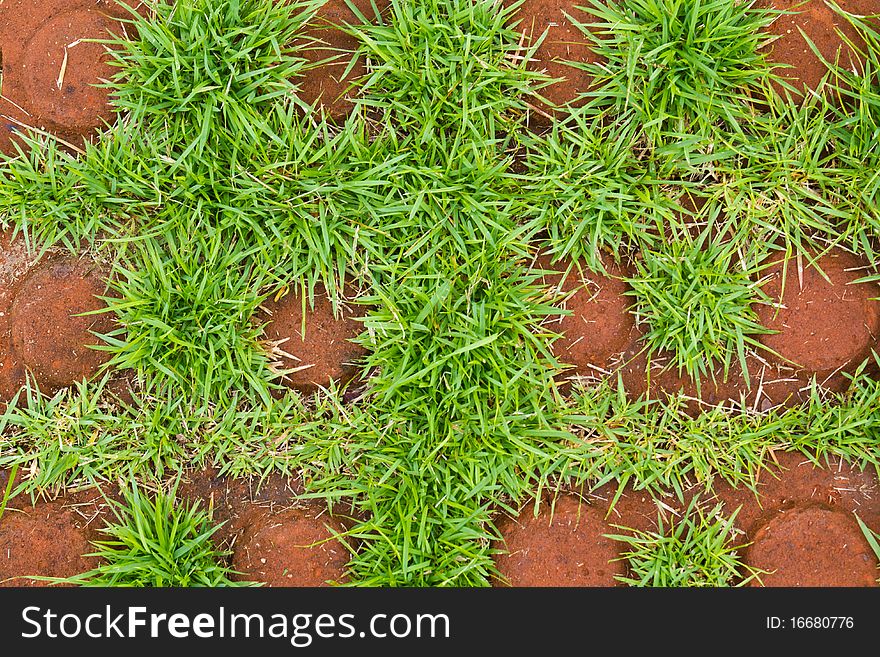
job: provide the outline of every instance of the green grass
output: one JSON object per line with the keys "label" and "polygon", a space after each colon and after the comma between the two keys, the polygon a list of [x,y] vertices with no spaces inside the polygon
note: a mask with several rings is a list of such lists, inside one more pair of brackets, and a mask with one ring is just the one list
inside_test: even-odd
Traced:
{"label": "green grass", "polygon": [[733,527],[738,510],[725,519],[722,514],[723,505],[719,504],[709,510],[704,510],[695,496],[681,517],[667,524],[658,512],[657,530],[648,532],[614,526],[625,532],[608,536],[625,545],[623,557],[627,562],[629,575],[615,576],[618,581],[634,586],[668,587],[724,587],[734,585],[741,586],[761,574],[744,565],[738,552],[747,546],[734,544],[738,531]]}
{"label": "green grass", "polygon": [[64,583],[95,587],[207,587],[244,585],[229,578],[235,573],[224,563],[230,553],[215,547],[212,536],[223,526],[213,524],[209,512],[199,508],[198,503],[181,503],[176,500],[176,487],[168,492],[161,491],[152,496],[145,494],[135,484],[123,489],[123,501],[108,500],[115,517],[101,531],[105,538],[94,543],[95,551],[86,556],[98,559],[98,565],[90,571],[62,580]]}
{"label": "green grass", "polygon": [[834,106],[836,132],[840,135],[840,158],[843,164],[856,174],[850,191],[853,202],[861,209],[849,231],[856,249],[864,250],[871,260],[876,260],[875,241],[880,232],[880,131],[880,23],[846,13],[832,2],[833,8],[856,29],[863,43],[857,44],[847,38],[847,45],[862,63],[861,70],[854,71],[838,62],[826,62],[832,73],[831,79],[838,95],[838,103]]}
{"label": "green grass", "polygon": [[547,232],[547,248],[557,256],[584,260],[592,269],[601,270],[601,252],[619,253],[636,239],[650,243],[650,215],[663,200],[648,180],[648,172],[641,167],[634,150],[639,138],[632,122],[611,120],[607,114],[588,108],[575,109],[566,121],[557,121],[546,135],[524,135],[526,154],[522,193],[528,195],[527,216],[538,230]]}
{"label": "green grass", "polygon": [[[125,481],[174,480],[185,468],[213,466],[228,476],[301,475],[309,497],[361,513],[350,533],[358,548],[349,565],[354,585],[488,585],[493,571],[494,513],[513,512],[546,489],[615,483],[656,494],[711,488],[717,479],[754,490],[761,473],[775,474],[773,451],[798,451],[822,466],[833,456],[879,472],[880,385],[864,365],[846,394],[829,394],[817,385],[802,406],[759,412],[733,404],[692,415],[684,397],[630,399],[614,378],[561,394],[546,318],[562,313],[529,266],[538,252],[580,260],[597,272],[607,256],[637,267],[630,282],[649,351],[673,353],[673,366],[696,378],[731,366],[756,346],[760,264],[772,247],[794,252],[840,244],[872,261],[880,228],[878,153],[880,41],[870,23],[850,17],[866,35],[864,74],[832,69],[828,96],[784,97],[772,91],[770,67],[756,50],[772,14],[735,1],[618,0],[589,8],[596,33],[581,27],[605,62],[588,66],[598,83],[583,105],[542,133],[528,128],[529,102],[550,81],[525,67],[534,51],[520,47],[518,3],[501,10],[493,0],[396,1],[374,26],[361,16],[347,29],[358,41],[368,72],[351,90],[360,93],[351,117],[333,124],[318,117],[296,96],[311,41],[301,33],[321,2],[181,0],[154,4],[148,18],[131,16],[132,42],[117,42],[112,97],[122,112],[114,126],[76,157],[42,134],[0,165],[0,220],[38,250],[87,252],[112,266],[108,304],[120,327],[105,337],[112,359],[107,373],[48,397],[29,384],[0,413],[0,465],[28,473],[16,493]],[[334,294],[346,277],[363,288],[366,392],[352,403],[336,385],[310,399],[289,391],[277,399],[255,311],[264,299],[287,287],[312,293],[320,281]],[[115,527],[99,549],[116,564],[81,581],[116,582],[133,573],[145,583],[179,576],[158,563],[176,543],[207,576],[187,583],[225,582],[224,556],[212,547],[205,512],[133,490],[117,510]],[[633,544],[634,558],[653,581],[736,582],[727,520],[697,509],[683,520]],[[117,399],[110,380],[121,372],[135,376],[133,400]],[[181,523],[177,529],[153,521],[158,508]],[[145,545],[132,522],[163,538]],[[700,211],[681,208],[686,198],[706,200]],[[700,567],[677,568],[688,555],[700,557]]]}
{"label": "green grass", "polygon": [[685,491],[696,484],[709,492],[717,478],[737,488],[744,487],[757,492],[757,483],[763,471],[776,469],[768,456],[775,451],[795,451],[804,455],[819,468],[835,457],[861,468],[870,468],[880,474],[880,459],[875,446],[880,430],[880,383],[866,372],[867,362],[853,376],[852,384],[846,394],[823,394],[814,381],[807,403],[790,408],[776,408],[760,413],[747,409],[708,408],[695,417],[687,412],[686,401],[680,394],[667,399],[628,399],[623,388],[606,381],[592,387],[579,386],[574,392],[564,419],[575,437],[554,455],[553,479],[597,487],[610,482],[620,482],[618,495],[627,484],[658,496],[671,490],[682,500]]}
{"label": "green grass", "polygon": [[[869,545],[877,558],[878,562],[880,562],[880,533],[875,532],[862,521],[862,519],[856,516],[857,521]],[[878,576],[878,583],[880,583],[880,576]]]}
{"label": "green grass", "polygon": [[372,64],[366,79],[361,83],[363,94],[362,104],[365,109],[381,112],[383,122],[397,132],[410,135],[418,145],[454,144],[459,140],[478,142],[496,139],[500,132],[513,128],[527,107],[522,98],[546,83],[545,77],[526,71],[525,67],[529,52],[519,45],[519,34],[509,25],[521,2],[505,7],[487,0],[427,0],[417,3],[393,0],[387,14],[375,26],[366,23],[351,30],[362,42],[360,50]]}
{"label": "green grass", "polygon": [[1,521],[9,500],[13,497],[12,492],[16,477],[18,473],[18,469],[17,465],[12,467],[8,475],[7,483],[3,495],[2,500],[0,500],[0,519]]}
{"label": "green grass", "polygon": [[308,402],[293,394],[266,404],[218,406],[209,401],[187,399],[176,385],[153,389],[150,394],[136,393],[131,403],[117,398],[109,389],[107,376],[90,384],[80,383],[49,398],[28,387],[0,414],[0,467],[17,467],[28,475],[18,489],[34,494],[67,486],[80,487],[96,483],[102,485],[133,477],[166,478],[185,469],[213,466],[223,475],[262,479],[273,472],[291,476],[301,468],[311,441],[333,423],[342,423],[347,411],[337,395],[322,395]]}
{"label": "green grass", "polygon": [[737,139],[731,141],[739,156],[719,162],[716,176],[724,185],[723,193],[729,206],[743,217],[742,224],[750,228],[756,240],[783,245],[793,250],[820,249],[829,242],[850,243],[853,249],[870,257],[873,252],[865,236],[866,222],[872,221],[870,208],[861,202],[862,190],[858,187],[864,180],[864,169],[841,157],[853,136],[833,119],[833,105],[823,96],[809,95],[797,104],[774,97],[768,112],[757,118],[752,127],[756,135],[745,140]]}
{"label": "green grass", "polygon": [[[772,76],[769,65],[758,49],[765,37],[761,30],[772,21],[776,13],[756,8],[753,4],[721,0],[694,2],[686,0],[632,0],[603,2],[591,0],[592,5],[582,8],[591,14],[590,22],[580,27],[601,63],[581,66],[595,74],[595,90],[589,95],[612,103],[621,115],[630,112],[651,145],[657,147],[680,141],[685,158],[689,151],[704,152],[714,146],[716,133],[720,128],[741,132],[751,115],[750,104],[754,98],[760,98],[762,86]],[[682,137],[698,135],[700,140],[689,145]]]}
{"label": "green grass", "polygon": [[267,0],[242,0],[218,3],[205,0],[187,0],[180,3],[149,2],[150,16],[145,19],[130,8],[132,18],[127,28],[138,37],[131,40],[123,38],[109,42],[115,54],[115,64],[121,69],[112,85],[114,104],[129,115],[131,120],[151,132],[158,127],[167,132],[170,142],[184,146],[172,171],[190,156],[203,157],[210,142],[229,133],[254,142],[267,137],[260,129],[262,122],[253,119],[269,110],[281,99],[295,96],[295,78],[303,71],[306,60],[291,50],[292,44],[321,3],[311,0],[306,2],[278,3]]}
{"label": "green grass", "polygon": [[705,225],[680,227],[655,249],[644,249],[637,263],[637,273],[629,279],[637,322],[647,325],[643,339],[650,355],[667,352],[672,355],[670,364],[697,382],[698,390],[701,380],[714,379],[718,367],[723,366],[723,379],[727,375],[733,358],[737,358],[747,379],[746,349],[761,347],[755,336],[767,332],[758,322],[755,305],[768,300],[761,291],[757,260],[736,233],[736,224],[718,217],[717,205]]}
{"label": "green grass", "polygon": [[23,238],[33,245],[64,244],[72,253],[95,243],[95,234],[101,231],[106,223],[118,223],[118,217],[109,218],[83,193],[76,174],[78,167],[75,159],[68,155],[55,141],[44,138],[33,138],[21,146],[19,156],[5,162],[0,172],[0,207],[4,226],[11,225],[23,234]]}
{"label": "green grass", "polygon": [[149,388],[154,381],[172,381],[187,393],[222,402],[237,394],[254,393],[268,400],[268,355],[259,345],[260,326],[256,321],[255,312],[261,300],[259,293],[262,281],[248,260],[253,248],[238,248],[234,237],[199,223],[200,215],[195,210],[189,229],[166,233],[163,240],[146,240],[138,245],[131,261],[117,265],[111,282],[111,294],[105,298],[109,311],[118,318],[121,326],[102,338],[109,344],[104,349],[112,353],[111,367],[134,370]]}

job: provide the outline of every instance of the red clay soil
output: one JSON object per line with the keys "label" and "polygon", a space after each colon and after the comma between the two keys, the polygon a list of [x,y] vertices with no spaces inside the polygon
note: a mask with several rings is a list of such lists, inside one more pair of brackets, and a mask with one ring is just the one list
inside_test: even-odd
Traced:
{"label": "red clay soil", "polygon": [[[749,353],[746,357],[749,380],[747,384],[739,365],[731,366],[731,374],[728,380],[726,393],[736,401],[745,398],[745,407],[758,411],[766,411],[777,406],[790,407],[807,401],[811,393],[811,374],[796,369],[766,354]],[[820,378],[816,381],[822,390],[842,391],[840,377]]]}
{"label": "red clay soil", "polygon": [[12,229],[0,231],[0,399],[8,399],[20,388],[25,376],[25,371],[18,358],[11,349],[11,335],[9,317],[9,309],[17,289],[17,284],[25,275],[34,262],[28,254],[24,239],[12,239]]}
{"label": "red clay soil", "polygon": [[326,513],[317,513],[313,508],[293,508],[282,512],[270,513],[256,509],[253,516],[246,521],[246,527],[236,543],[232,565],[240,580],[261,582],[271,587],[316,587],[345,582],[345,569],[351,555],[340,541],[333,537],[333,533],[344,531],[343,525]]}
{"label": "red clay soil", "polygon": [[82,556],[94,550],[89,542],[95,538],[85,519],[70,508],[66,508],[61,501],[49,503],[39,503],[19,510],[8,508],[0,520],[0,587],[18,586],[33,587],[50,585],[45,582],[29,579],[28,576],[56,577],[68,577],[88,571],[95,566],[95,559]]}
{"label": "red clay soil", "polygon": [[549,504],[545,505],[536,518],[528,506],[516,519],[504,516],[498,524],[498,529],[504,539],[495,547],[506,552],[496,557],[496,565],[504,580],[496,584],[520,587],[558,586],[563,587],[604,587],[618,585],[613,576],[624,574],[624,564],[616,560],[619,555],[618,544],[603,535],[614,532],[605,521],[601,510],[572,495],[564,495],[557,499],[552,514]]}
{"label": "red clay soil", "polygon": [[[675,366],[670,366],[669,354],[658,354],[648,360],[642,342],[633,342],[623,358],[623,364],[619,371],[625,388],[630,398],[635,399],[647,394],[652,400],[679,394],[689,397],[685,410],[694,415],[703,410],[720,405],[730,408],[742,407],[760,411],[766,411],[777,406],[794,406],[809,398],[809,376],[774,360],[751,353],[746,354],[747,381],[738,359],[734,358],[725,377],[722,364],[715,367],[714,376],[705,376],[700,381],[700,386],[682,370],[681,374]],[[828,383],[819,379],[819,384]]]}
{"label": "red clay soil", "polygon": [[771,469],[761,473],[758,482],[759,499],[750,491],[744,488],[735,489],[722,481],[713,482],[713,489],[716,496],[731,511],[742,505],[736,521],[737,526],[744,530],[751,540],[764,525],[781,511],[800,506],[811,506],[818,505],[852,514],[857,514],[874,530],[880,529],[880,485],[875,471],[869,467],[863,470],[834,457],[819,461],[822,467],[818,467],[802,454],[794,452],[778,453],[770,455]]}
{"label": "red clay soil", "polygon": [[[834,62],[839,55],[841,64],[849,68],[859,65],[858,57],[845,43],[838,34],[838,29],[856,43],[863,45],[856,31],[847,20],[836,13],[822,0],[758,0],[756,7],[800,12],[793,14],[779,16],[768,28],[769,33],[781,37],[764,48],[771,62],[780,66],[776,71],[780,76],[789,80],[798,91],[806,88],[815,90],[828,70],[799,31],[800,27],[827,61]],[[862,16],[880,12],[877,0],[837,0],[837,4],[845,11]]]}
{"label": "red clay soil", "polygon": [[198,501],[202,509],[212,509],[212,518],[216,524],[225,523],[215,534],[216,543],[223,545],[232,545],[235,539],[245,528],[246,522],[258,516],[254,507],[259,505],[265,513],[277,508],[287,508],[292,500],[303,494],[304,490],[301,481],[297,478],[288,478],[278,474],[274,474],[261,481],[223,476],[215,468],[209,467],[187,472],[178,490],[178,497],[191,503]]}
{"label": "red clay soil", "polygon": [[[747,561],[750,566],[769,572],[760,576],[764,586],[781,587],[805,586],[820,587],[843,586],[875,586],[878,577],[877,562],[861,530],[851,514],[818,506],[805,506],[782,511],[755,533],[754,541],[747,551]],[[761,586],[755,579],[751,585]]]}
{"label": "red clay soil", "polygon": [[[361,22],[344,0],[328,0],[319,10],[306,35],[318,42],[300,53],[312,64],[333,58],[332,61],[306,71],[302,79],[297,81],[300,86],[299,97],[307,103],[323,111],[331,119],[339,120],[349,116],[354,106],[351,97],[357,91],[351,89],[353,82],[367,74],[365,63],[360,59],[356,61],[350,73],[346,76],[346,70],[351,63],[351,53],[359,47],[358,39],[339,28],[348,25],[356,25]],[[352,2],[367,20],[377,19],[372,7],[372,0],[356,0]],[[381,14],[390,4],[390,0],[377,0],[375,4]]]}
{"label": "red clay soil", "polygon": [[803,258],[775,256],[766,273],[769,278],[763,288],[775,306],[763,305],[758,308],[759,319],[764,326],[779,333],[760,337],[764,345],[806,372],[827,376],[835,371],[852,369],[870,356],[880,337],[880,285],[873,283],[851,284],[856,280],[870,274],[866,260],[840,249],[836,249],[818,260],[818,266],[827,278]]}
{"label": "red clay soil", "polygon": [[[771,456],[771,470],[762,472],[758,484],[759,497],[745,487],[734,488],[719,479],[712,483],[713,494],[704,493],[704,487],[696,486],[686,492],[683,503],[670,493],[657,499],[643,491],[635,491],[628,485],[612,509],[610,504],[616,494],[615,485],[606,485],[587,495],[594,507],[607,518],[607,523],[642,531],[656,531],[658,511],[667,526],[685,509],[693,496],[700,493],[704,503],[713,506],[719,502],[724,503],[723,514],[730,515],[739,507],[734,526],[746,534],[737,543],[756,543],[743,551],[743,559],[748,565],[777,571],[775,575],[762,577],[764,585],[810,585],[811,564],[800,561],[825,559],[812,552],[820,542],[823,550],[836,555],[842,567],[838,568],[830,560],[823,585],[845,585],[853,582],[848,573],[872,574],[872,578],[859,580],[857,585],[875,585],[877,561],[868,553],[868,567],[863,567],[862,551],[852,546],[864,546],[864,537],[852,518],[855,513],[874,531],[880,530],[880,486],[875,472],[870,469],[862,470],[833,458],[819,468],[800,453],[778,453]],[[824,510],[818,519],[805,516],[808,530],[810,520],[814,522],[815,532],[805,531],[800,521],[792,523],[777,521],[783,513],[815,508]],[[768,525],[775,540],[787,542],[789,552],[800,555],[795,559],[770,561],[772,554],[780,554],[771,542],[761,546],[767,535]],[[824,538],[816,535],[826,531],[828,535]],[[851,532],[853,524],[858,535]]]}
{"label": "red clay soil", "polygon": [[544,322],[547,328],[562,335],[551,345],[554,354],[562,363],[573,366],[567,375],[594,376],[607,372],[608,367],[619,357],[636,335],[635,316],[628,311],[632,301],[625,294],[629,288],[623,278],[632,275],[627,266],[614,263],[611,257],[602,258],[608,276],[589,271],[582,262],[574,266],[568,258],[552,264],[549,256],[543,255],[536,259],[534,268],[561,272],[543,275],[539,282],[547,286],[554,297],[564,296],[558,307],[570,311],[571,315],[555,316]]}
{"label": "red clay soil", "polygon": [[710,407],[727,402],[730,397],[738,395],[731,389],[738,380],[737,373],[732,371],[725,379],[722,367],[718,367],[714,373],[715,379],[706,377],[700,381],[699,390],[696,382],[683,370],[680,373],[668,354],[656,354],[649,359],[642,342],[633,342],[624,356],[624,363],[620,370],[621,378],[629,397],[635,399],[645,395],[653,399],[680,394],[701,401],[702,405],[695,401],[689,408],[695,411],[698,407]]}
{"label": "red clay soil", "polygon": [[[98,129],[113,118],[108,91],[94,86],[109,78],[115,70],[108,63],[110,57],[102,45],[81,40],[109,38],[110,32],[124,34],[121,24],[115,18],[127,15],[110,0],[7,0],[0,4],[0,59],[2,63],[3,87],[0,102],[0,151],[9,154],[14,153],[13,140],[17,132],[26,132],[28,127],[50,132],[77,146],[94,137]],[[139,7],[142,3],[132,0],[128,4]]]}
{"label": "red clay soil", "polygon": [[[589,91],[592,85],[592,77],[587,72],[564,63],[568,61],[583,63],[592,63],[598,60],[592,51],[586,36],[567,18],[566,14],[584,24],[591,22],[594,18],[577,7],[588,5],[582,0],[525,0],[514,19],[520,21],[516,29],[525,36],[524,46],[528,47],[533,44],[547,31],[546,36],[538,48],[529,64],[529,70],[544,71],[549,77],[562,80],[540,90],[541,95],[555,105],[560,106],[570,103],[577,105],[575,101],[579,94]],[[544,103],[539,102],[535,104],[540,111],[553,114],[553,110]],[[504,0],[505,7],[513,4],[513,0]]]}
{"label": "red clay soil", "polygon": [[[309,309],[306,301],[305,330],[303,334],[303,298],[297,293],[290,293],[278,300],[271,299],[263,304],[260,319],[269,322],[265,330],[264,338],[279,355],[278,368],[282,370],[292,369],[296,370],[284,376],[282,383],[305,394],[311,394],[335,381],[340,384],[345,384],[355,377],[359,370],[357,363],[366,353],[362,346],[350,342],[362,332],[362,324],[354,319],[365,315],[364,307],[353,305],[341,308],[342,316],[338,318],[334,316],[331,302],[323,285],[319,284],[315,289],[314,308]],[[347,296],[351,296],[351,291],[346,289]]]}
{"label": "red clay soil", "polygon": [[304,493],[301,479],[272,475],[261,481],[231,478],[220,475],[216,469],[209,468],[188,472],[178,493],[181,498],[191,501],[200,500],[203,508],[212,508],[214,523],[225,523],[213,537],[220,547],[233,546],[233,569],[245,574],[237,576],[242,580],[265,582],[273,586],[321,586],[327,581],[344,581],[344,570],[349,558],[347,551],[336,539],[312,548],[297,547],[310,545],[330,537],[325,524],[340,532],[345,526],[345,519],[340,516],[332,517],[317,505],[306,505],[290,510],[291,501]]}
{"label": "red clay soil", "polygon": [[106,313],[81,317],[75,315],[107,307],[95,295],[106,295],[106,284],[90,263],[63,257],[58,257],[44,261],[30,271],[17,285],[8,310],[8,317],[9,345],[21,366],[31,371],[43,392],[53,391],[94,375],[109,358],[109,354],[88,347],[101,342],[92,332],[105,333],[115,328],[112,317]]}

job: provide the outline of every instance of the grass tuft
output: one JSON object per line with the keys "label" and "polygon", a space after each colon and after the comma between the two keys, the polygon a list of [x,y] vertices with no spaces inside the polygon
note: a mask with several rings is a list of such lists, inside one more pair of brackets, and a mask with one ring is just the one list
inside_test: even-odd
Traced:
{"label": "grass tuft", "polygon": [[221,402],[232,399],[238,394],[252,392],[264,400],[268,399],[268,370],[266,353],[258,346],[259,326],[251,320],[261,299],[258,292],[262,282],[247,259],[254,250],[239,247],[222,232],[202,224],[166,234],[164,240],[144,240],[137,245],[137,260],[131,264],[117,263],[110,281],[111,295],[105,298],[108,312],[115,313],[120,326],[101,338],[108,344],[99,348],[113,354],[110,367],[135,370],[149,388],[153,382],[171,381],[188,395]]}
{"label": "grass tuft", "polygon": [[665,352],[672,354],[671,365],[683,370],[699,385],[701,379],[714,378],[716,367],[723,364],[725,377],[734,355],[739,359],[743,372],[747,372],[745,356],[748,347],[761,347],[753,335],[767,332],[758,322],[753,305],[763,300],[753,258],[743,253],[741,242],[728,234],[735,228],[727,221],[718,226],[711,220],[695,237],[686,228],[656,249],[646,249],[637,261],[638,275],[628,279],[635,302],[634,309],[638,322],[646,324],[648,329],[643,338],[650,353]]}
{"label": "grass tuft", "polygon": [[259,129],[261,122],[253,120],[280,100],[295,97],[296,88],[294,80],[303,70],[306,60],[292,51],[292,43],[302,32],[321,4],[318,0],[279,2],[272,0],[187,0],[170,3],[153,0],[147,17],[133,11],[127,29],[135,38],[120,38],[109,42],[117,66],[121,69],[112,83],[114,104],[140,126],[165,129],[174,143],[186,145],[181,158],[202,156],[210,140],[222,129],[252,141],[266,138]]}
{"label": "grass tuft", "polygon": [[248,585],[229,579],[233,573],[224,562],[229,553],[216,548],[212,538],[222,525],[213,525],[209,513],[199,508],[199,504],[180,504],[175,497],[175,491],[158,493],[153,497],[144,495],[135,484],[123,490],[123,502],[108,500],[116,518],[101,530],[107,539],[94,542],[96,551],[86,556],[98,558],[100,564],[88,572],[65,579],[64,583],[93,587],[207,587]]}
{"label": "grass tuft", "polygon": [[522,97],[530,95],[545,79],[539,74],[528,71],[526,65],[529,54],[519,44],[520,36],[509,24],[520,3],[504,7],[494,0],[427,0],[416,3],[403,0],[392,0],[389,10],[378,23],[353,27],[352,31],[362,42],[361,51],[370,63],[370,70],[362,85],[363,107],[383,113],[394,130],[412,136],[417,144],[432,144],[450,133],[471,141],[481,142],[498,138],[499,133],[513,127],[527,109]]}
{"label": "grass tuft", "polygon": [[771,69],[759,48],[765,38],[763,30],[773,19],[775,12],[756,8],[753,3],[725,0],[694,2],[690,0],[591,0],[591,6],[583,8],[596,20],[580,28],[592,42],[594,51],[601,61],[590,65],[580,64],[595,74],[595,90],[589,95],[610,101],[622,115],[631,112],[650,143],[655,147],[680,140],[683,135],[701,135],[700,151],[713,146],[714,136],[720,127],[741,131],[740,125],[750,114],[750,103],[771,75]]}
{"label": "grass tuft", "polygon": [[635,150],[639,137],[631,122],[614,120],[589,108],[576,108],[565,122],[556,122],[547,135],[527,135],[523,137],[526,154],[521,193],[527,199],[525,216],[532,221],[534,230],[546,232],[549,250],[558,256],[585,260],[593,270],[602,270],[601,253],[607,251],[618,254],[635,241],[651,242],[647,219],[655,210],[658,196],[646,181],[648,174],[637,160]]}
{"label": "grass tuft", "polygon": [[[690,503],[683,516],[667,526],[658,512],[658,530],[649,532],[614,526],[628,533],[607,536],[624,544],[627,548],[622,557],[627,561],[630,575],[614,576],[617,580],[632,586],[669,587],[726,587],[731,585],[742,586],[761,574],[743,563],[739,553],[746,545],[734,545],[733,541],[738,531],[733,527],[738,510],[725,519],[721,514],[724,505],[720,504],[705,512],[696,496]],[[749,574],[742,578],[744,572]]]}

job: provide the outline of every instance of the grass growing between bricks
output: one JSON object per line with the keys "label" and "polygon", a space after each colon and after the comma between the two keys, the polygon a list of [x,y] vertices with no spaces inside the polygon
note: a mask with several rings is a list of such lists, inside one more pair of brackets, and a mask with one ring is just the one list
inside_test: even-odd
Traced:
{"label": "grass growing between bricks", "polygon": [[65,579],[63,583],[85,586],[166,587],[204,587],[241,585],[229,579],[230,571],[222,562],[228,554],[218,550],[210,538],[220,529],[220,525],[212,524],[209,513],[199,508],[198,503],[187,505],[175,501],[176,485],[169,492],[161,491],[152,496],[139,490],[136,484],[123,490],[123,502],[109,501],[115,518],[102,529],[103,539],[94,542],[95,551],[87,555],[99,559],[99,563],[93,570]]}
{"label": "grass growing between bricks", "polygon": [[[484,586],[493,576],[494,513],[513,512],[545,491],[615,482],[655,493],[711,485],[716,478],[753,489],[775,450],[803,452],[820,465],[830,455],[880,471],[880,386],[865,363],[847,392],[829,396],[814,386],[810,401],[790,409],[709,408],[694,418],[682,397],[630,399],[614,379],[563,392],[546,318],[562,313],[528,265],[538,251],[581,260],[597,272],[605,255],[634,264],[631,303],[649,329],[643,346],[674,353],[673,365],[692,377],[740,362],[762,332],[752,307],[761,301],[759,264],[774,251],[839,244],[871,259],[880,233],[880,152],[871,138],[880,123],[880,40],[865,22],[867,65],[863,76],[832,67],[831,79],[848,103],[777,97],[771,86],[774,76],[758,50],[761,28],[773,16],[732,0],[696,5],[668,0],[594,3],[597,81],[585,104],[542,134],[528,128],[529,102],[550,80],[525,68],[530,53],[510,26],[520,4],[502,10],[493,0],[394,1],[378,23],[349,26],[368,65],[351,116],[336,124],[320,118],[295,95],[308,63],[294,45],[321,2],[183,0],[152,5],[149,17],[131,16],[133,41],[114,43],[118,73],[110,83],[120,119],[78,158],[43,136],[0,165],[0,218],[38,249],[87,250],[111,265],[108,309],[120,322],[103,340],[113,358],[102,376],[47,397],[29,385],[0,414],[0,464],[28,474],[14,492],[36,494],[63,486],[172,479],[187,467],[212,465],[231,476],[302,475],[307,496],[359,514],[348,535],[358,547],[349,566],[353,585]],[[308,399],[282,389],[270,366],[256,309],[288,286],[311,298],[321,282],[335,302],[346,278],[362,285],[365,392],[349,404],[335,386]],[[132,492],[102,553],[110,565],[82,576],[81,582],[121,584],[128,567],[117,551],[136,515],[173,507],[173,494],[151,501]],[[227,584],[221,556],[210,551],[204,512],[177,509],[200,565],[178,584]],[[672,567],[647,558],[641,583],[680,583]],[[726,538],[730,525],[701,516],[676,528]],[[133,400],[117,399],[107,383],[121,369],[137,379]],[[706,583],[726,583],[738,564],[723,559]],[[139,585],[172,581],[151,567],[135,578]],[[677,66],[648,67],[650,52],[673,59]],[[682,207],[689,197],[707,199],[701,211]],[[633,539],[631,561],[642,557],[642,539]]]}
{"label": "grass growing between bricks", "polygon": [[759,323],[753,305],[767,297],[761,293],[754,260],[738,246],[736,235],[728,235],[735,227],[723,224],[717,228],[712,220],[694,237],[685,230],[675,231],[661,249],[645,249],[638,264],[638,274],[630,280],[638,321],[647,325],[647,332],[644,339],[650,353],[664,351],[672,353],[674,366],[698,382],[713,377],[715,365],[723,364],[724,376],[728,373],[732,358],[738,359],[747,373],[745,357],[747,347],[756,348],[761,347],[754,335],[766,332]]}
{"label": "grass growing between bricks", "polygon": [[737,552],[746,546],[735,544],[736,531],[733,525],[738,509],[728,518],[723,517],[721,504],[705,511],[700,505],[699,498],[693,498],[682,518],[667,524],[658,516],[658,530],[650,532],[634,531],[621,527],[615,528],[627,532],[608,536],[626,545],[623,558],[627,560],[632,577],[619,576],[619,580],[632,586],[671,587],[722,587],[746,584],[760,574],[744,565]]}

